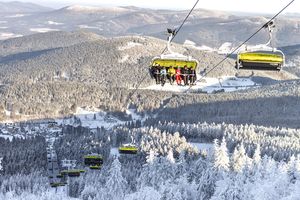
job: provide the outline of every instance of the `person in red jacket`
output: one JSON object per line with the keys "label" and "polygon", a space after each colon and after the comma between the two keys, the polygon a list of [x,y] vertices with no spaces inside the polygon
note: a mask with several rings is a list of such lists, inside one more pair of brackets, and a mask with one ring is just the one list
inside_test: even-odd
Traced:
{"label": "person in red jacket", "polygon": [[181,77],[181,71],[180,67],[177,67],[176,70],[176,74],[175,75],[176,79],[176,83],[179,85],[181,85],[182,78]]}

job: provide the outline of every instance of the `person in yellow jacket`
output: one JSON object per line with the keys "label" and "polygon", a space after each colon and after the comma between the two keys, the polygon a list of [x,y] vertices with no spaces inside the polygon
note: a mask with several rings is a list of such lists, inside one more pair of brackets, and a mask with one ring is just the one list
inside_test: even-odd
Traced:
{"label": "person in yellow jacket", "polygon": [[171,65],[168,70],[168,81],[169,79],[171,86],[175,80],[175,77],[176,71]]}

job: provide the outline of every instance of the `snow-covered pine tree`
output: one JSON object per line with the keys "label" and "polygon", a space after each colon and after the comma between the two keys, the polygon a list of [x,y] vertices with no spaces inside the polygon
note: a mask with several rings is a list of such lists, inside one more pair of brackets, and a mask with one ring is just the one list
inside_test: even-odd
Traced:
{"label": "snow-covered pine tree", "polygon": [[188,182],[187,177],[185,176],[181,176],[173,182],[167,184],[162,187],[161,188],[162,199],[171,200],[196,200],[197,198],[197,187],[195,183],[196,182]]}
{"label": "snow-covered pine tree", "polygon": [[217,170],[222,171],[228,171],[229,169],[229,163],[228,150],[227,150],[225,138],[223,138],[220,147],[218,144],[218,140],[215,140],[214,143],[214,166]]}
{"label": "snow-covered pine tree", "polygon": [[89,185],[90,186],[85,186],[84,190],[82,191],[81,196],[82,200],[86,200],[93,199],[97,196],[97,194],[99,191],[100,190],[96,187]]}
{"label": "snow-covered pine tree", "polygon": [[233,173],[227,172],[222,178],[216,182],[216,186],[214,195],[212,196],[211,200],[233,200],[237,199],[246,200],[252,200],[253,198],[252,199],[249,193],[248,195],[248,191],[245,191],[245,187],[244,176],[242,173],[237,174]]}
{"label": "snow-covered pine tree", "polygon": [[127,183],[125,179],[123,177],[121,171],[121,164],[118,159],[119,158],[115,158],[113,162],[109,171],[109,176],[107,181],[105,185],[105,189],[108,197],[107,198],[107,199],[114,200],[118,200],[123,198],[126,192],[127,187]]}
{"label": "snow-covered pine tree", "polygon": [[184,154],[184,152],[181,152],[179,156],[179,159],[177,163],[176,164],[176,175],[174,176],[178,177],[186,174],[187,170],[187,166]]}
{"label": "snow-covered pine tree", "polygon": [[167,157],[167,158],[170,162],[174,164],[175,162],[174,156],[173,155],[173,151],[171,150],[169,150]]}
{"label": "snow-covered pine tree", "polygon": [[153,163],[156,158],[156,153],[152,150],[151,149],[148,156],[147,157],[147,161],[146,159],[147,163]]}
{"label": "snow-covered pine tree", "polygon": [[196,178],[194,179],[197,185],[197,189],[198,193],[197,192],[197,197],[199,200],[203,200],[210,199],[213,194],[214,194],[215,188],[215,184],[219,177],[219,172],[215,166],[214,167],[215,156],[214,152],[211,154],[207,154],[209,155],[205,158],[199,158],[196,162],[194,167],[193,168],[194,174],[198,171],[199,175],[196,174]]}
{"label": "snow-covered pine tree", "polygon": [[125,196],[124,200],[160,200],[161,198],[161,194],[156,190],[152,187],[144,186],[146,187],[143,187],[139,190],[136,192]]}
{"label": "snow-covered pine tree", "polygon": [[257,146],[253,155],[253,160],[255,165],[256,163],[256,165],[260,163],[261,161],[261,154],[260,156],[261,153],[260,148],[260,144],[257,144]]}
{"label": "snow-covered pine tree", "polygon": [[159,157],[155,159],[153,163],[150,163],[144,166],[138,181],[138,184],[142,187],[148,186],[153,187],[158,190],[160,187],[168,182],[172,182],[174,180],[175,176],[175,164],[171,163],[167,158],[163,157]]}
{"label": "snow-covered pine tree", "polygon": [[243,143],[242,143],[239,148],[235,148],[234,152],[232,156],[232,160],[231,164],[233,171],[238,172],[242,172],[243,168],[244,168],[246,163],[247,157],[245,154],[245,149]]}

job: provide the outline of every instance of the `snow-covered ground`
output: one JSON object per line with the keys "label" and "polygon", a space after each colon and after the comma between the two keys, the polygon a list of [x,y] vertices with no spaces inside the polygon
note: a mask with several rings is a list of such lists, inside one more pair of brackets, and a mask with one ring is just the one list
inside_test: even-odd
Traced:
{"label": "snow-covered ground", "polygon": [[67,10],[77,12],[123,12],[128,10],[126,8],[116,7],[101,7],[91,6],[75,5],[71,5],[73,6],[69,6],[65,9]]}
{"label": "snow-covered ground", "polygon": [[0,134],[0,137],[5,139],[9,139],[9,141],[12,141],[14,137],[15,138],[23,138],[24,140],[25,136],[21,134],[23,133],[15,134],[11,135],[10,132],[9,132],[5,130],[1,130],[3,134]]}
{"label": "snow-covered ground", "polygon": [[222,55],[226,55],[231,53],[233,50],[234,49],[232,43],[228,42],[226,42],[222,44],[219,48],[217,52],[218,52],[218,54]]}
{"label": "snow-covered ground", "polygon": [[196,49],[201,51],[212,52],[217,51],[217,50],[211,47],[205,45],[197,46],[196,43],[190,40],[185,40],[184,44],[183,45],[183,46]]}
{"label": "snow-covered ground", "polygon": [[95,26],[83,25],[79,25],[77,26],[81,29],[93,29],[104,30],[102,28]]}
{"label": "snow-covered ground", "polygon": [[120,154],[119,153],[118,148],[111,148],[110,153],[111,156],[115,156],[119,157]]}
{"label": "snow-covered ground", "polygon": [[296,67],[300,66],[300,56],[298,56],[292,59],[290,59],[286,62],[285,67]]}
{"label": "snow-covered ground", "polygon": [[195,143],[191,142],[190,144],[194,147],[196,147],[199,151],[203,151],[205,150],[207,152],[211,151],[213,148],[213,144],[211,143]]}
{"label": "snow-covered ground", "polygon": [[[81,121],[81,126],[86,127],[88,127],[92,129],[96,129],[98,127],[103,127],[107,129],[109,129],[115,126],[120,124],[124,124],[128,121],[123,121],[112,115],[96,108],[82,108],[78,107],[76,113],[74,113],[74,116]],[[55,121],[59,124],[76,126],[80,125],[73,116],[69,118],[65,119],[55,119]],[[128,109],[126,112],[127,115],[131,115],[133,121],[139,120],[142,122],[148,117],[146,116],[142,116],[137,113],[136,109]]]}
{"label": "snow-covered ground", "polygon": [[[105,112],[99,110],[95,108],[91,109],[89,109],[77,108],[77,110],[75,114],[76,118],[79,118],[81,122],[81,126],[86,127],[90,127],[88,128],[94,129],[98,127],[103,127],[107,129],[108,129],[116,125],[124,123],[124,122],[120,120],[113,116],[109,115]],[[54,120],[59,124],[70,125],[77,126],[78,125],[74,118],[70,118],[66,119],[58,119]]]}
{"label": "snow-covered ground", "polygon": [[47,21],[47,24],[52,25],[63,25],[64,23],[57,22],[53,21]]}
{"label": "snow-covered ground", "polygon": [[[48,120],[36,120],[34,125],[27,126],[23,127],[27,136],[35,135],[36,132],[46,132],[50,134],[54,133],[61,132],[61,127],[58,125],[65,125],[78,126],[80,125],[84,127],[88,127],[92,129],[96,129],[98,127],[103,127],[109,129],[116,125],[125,124],[128,120],[120,120],[118,117],[106,112],[100,110],[96,108],[82,108],[78,107],[76,111],[72,117],[66,118],[61,118],[53,119],[53,122],[57,123],[51,127]],[[20,129],[18,123],[10,120],[0,122],[0,137],[4,137],[7,138],[12,139],[12,137],[21,137],[22,134],[17,134]],[[126,115],[131,115],[133,121],[140,120],[142,123],[148,116],[142,116],[138,114],[136,109],[130,109],[126,111]],[[10,115],[9,111],[7,111],[7,115]]]}
{"label": "snow-covered ground", "polygon": [[142,89],[157,90],[164,91],[183,92],[188,91],[213,93],[216,92],[230,92],[238,90],[247,89],[252,87],[256,87],[261,86],[254,82],[253,82],[251,78],[241,78],[225,76],[224,77],[218,78],[209,78],[205,77],[195,85],[191,87],[189,86],[182,86],[178,85],[174,82],[172,86],[167,80],[167,82],[164,86],[158,85],[152,85]]}
{"label": "snow-covered ground", "polygon": [[11,142],[13,138],[13,136],[12,135],[8,135],[0,134],[0,138],[9,139]]}
{"label": "snow-covered ground", "polygon": [[118,60],[119,63],[123,63],[127,61],[129,57],[129,55],[128,54],[124,55],[121,59]]}
{"label": "snow-covered ground", "polygon": [[126,45],[122,46],[121,45],[118,49],[122,51],[125,50],[132,48],[136,46],[141,46],[142,44],[141,43],[133,42],[128,42]]}
{"label": "snow-covered ground", "polygon": [[12,15],[6,16],[6,18],[17,18],[21,17],[28,16],[28,14],[24,15],[26,14],[16,14]]}
{"label": "snow-covered ground", "polygon": [[129,115],[131,115],[133,121],[140,120],[142,122],[146,120],[147,118],[146,114],[145,116],[142,116],[138,114],[136,109],[128,109],[127,111],[126,109],[126,114]]}
{"label": "snow-covered ground", "polygon": [[24,35],[12,33],[6,32],[0,32],[0,40],[5,40],[10,38],[21,37]]}
{"label": "snow-covered ground", "polygon": [[6,116],[10,116],[11,115],[11,111],[9,111],[5,109],[4,111]]}
{"label": "snow-covered ground", "polygon": [[45,28],[30,28],[30,31],[33,32],[44,33],[54,31],[59,31],[59,29]]}

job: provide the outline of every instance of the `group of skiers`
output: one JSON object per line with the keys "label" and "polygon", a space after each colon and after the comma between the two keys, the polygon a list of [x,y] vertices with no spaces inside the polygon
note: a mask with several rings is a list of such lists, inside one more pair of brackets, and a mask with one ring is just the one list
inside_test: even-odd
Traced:
{"label": "group of skiers", "polygon": [[161,66],[157,65],[159,66],[152,66],[151,70],[151,74],[154,79],[156,80],[156,84],[161,84],[163,87],[166,82],[167,78],[172,86],[176,79],[177,86],[178,85],[182,85],[182,81],[183,83],[183,85],[194,85],[196,80],[196,72],[194,68],[192,67],[187,67],[186,64],[183,68],[178,66],[179,67],[172,67],[174,66],[166,67]]}

